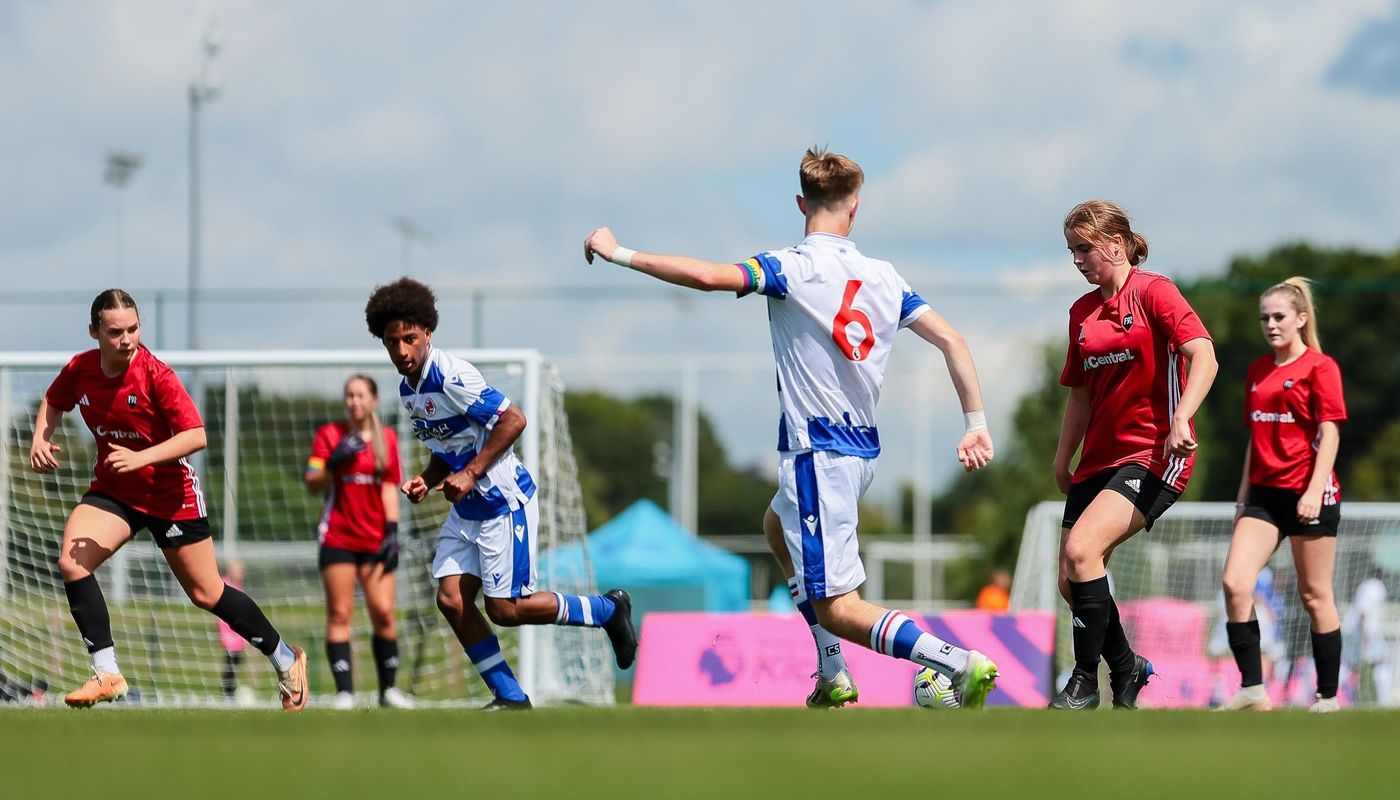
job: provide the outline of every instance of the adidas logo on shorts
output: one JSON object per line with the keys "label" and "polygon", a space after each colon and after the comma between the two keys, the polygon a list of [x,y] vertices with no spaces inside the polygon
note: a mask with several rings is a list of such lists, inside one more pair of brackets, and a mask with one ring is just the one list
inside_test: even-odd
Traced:
{"label": "adidas logo on shorts", "polygon": [[1125,485],[1135,493],[1140,493],[1141,488],[1140,487],[1141,482],[1140,479],[1130,479],[1125,481]]}
{"label": "adidas logo on shorts", "polygon": [[1076,616],[1072,618],[1072,627],[1082,629],[1086,629],[1086,625]]}

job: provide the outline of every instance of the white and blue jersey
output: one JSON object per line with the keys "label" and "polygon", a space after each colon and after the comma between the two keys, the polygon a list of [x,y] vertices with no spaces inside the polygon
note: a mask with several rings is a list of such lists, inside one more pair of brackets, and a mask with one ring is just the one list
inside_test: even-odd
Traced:
{"label": "white and blue jersey", "polygon": [[[414,435],[455,472],[461,471],[479,452],[500,414],[510,407],[510,401],[499,391],[488,384],[479,370],[469,362],[432,346],[416,387],[405,377],[400,386],[401,401],[412,422]],[[507,450],[476,483],[474,489],[452,507],[461,520],[488,520],[507,515],[522,508],[535,494],[536,487],[531,476],[512,451]]]}
{"label": "white and blue jersey", "polygon": [[881,443],[874,416],[894,335],[930,309],[887,262],[863,256],[848,238],[815,232],[794,248],[761,253],[739,265],[747,277],[742,296],[753,291],[766,296],[781,410],[778,437],[780,455],[779,488],[771,504],[782,525],[787,546],[799,579],[800,600],[830,598],[855,590],[866,579],[857,538],[859,501],[872,483]]}
{"label": "white and blue jersey", "polygon": [[776,362],[781,412],[777,445],[780,452],[815,450],[872,458],[881,452],[875,413],[894,334],[930,309],[888,263],[862,255],[849,238],[813,232],[794,248],[761,253],[739,264],[748,284],[739,296],[755,292],[767,296],[771,340]]}

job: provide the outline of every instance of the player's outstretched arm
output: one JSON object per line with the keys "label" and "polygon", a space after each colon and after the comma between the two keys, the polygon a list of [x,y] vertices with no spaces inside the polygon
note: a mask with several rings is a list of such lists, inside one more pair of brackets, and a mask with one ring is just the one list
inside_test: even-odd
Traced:
{"label": "player's outstretched arm", "polygon": [[481,476],[485,474],[500,457],[511,448],[525,428],[527,423],[524,414],[513,405],[509,405],[498,417],[492,426],[485,442],[476,456],[462,470],[447,477],[442,483],[440,489],[449,502],[456,503],[472,489]]}
{"label": "player's outstretched arm", "polygon": [[938,348],[943,354],[964,414],[967,430],[957,446],[957,455],[965,470],[969,472],[986,466],[994,458],[994,445],[986,424],[984,406],[977,374],[970,350],[961,334],[945,318],[929,309],[907,326],[918,335]]}
{"label": "player's outstretched arm", "polygon": [[57,469],[59,463],[56,454],[61,452],[61,447],[52,443],[51,438],[62,419],[64,412],[49,405],[44,397],[37,412],[30,452],[30,465],[33,470],[40,473],[50,473]]}
{"label": "player's outstretched arm", "polygon": [[744,272],[733,264],[724,264],[683,256],[674,256],[640,252],[619,246],[613,234],[607,227],[594,229],[584,242],[585,259],[591,264],[595,255],[613,263],[633,269],[672,284],[704,291],[720,290],[738,292],[747,288],[747,279]]}
{"label": "player's outstretched arm", "polygon": [[115,444],[105,461],[107,467],[117,474],[133,472],[148,466],[177,460],[203,449],[207,446],[207,435],[204,427],[201,426],[180,431],[164,441],[143,450],[131,450]]}
{"label": "player's outstretched arm", "polygon": [[1189,363],[1185,385],[1173,415],[1171,430],[1164,445],[1163,457],[1175,456],[1186,457],[1197,449],[1197,442],[1190,428],[1191,420],[1205,398],[1219,369],[1211,339],[1201,337],[1186,342],[1178,347]]}

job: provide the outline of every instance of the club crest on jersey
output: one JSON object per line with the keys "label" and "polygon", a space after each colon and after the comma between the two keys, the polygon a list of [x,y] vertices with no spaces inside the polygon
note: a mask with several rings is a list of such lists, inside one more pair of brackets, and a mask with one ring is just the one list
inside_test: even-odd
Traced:
{"label": "club crest on jersey", "polygon": [[1124,331],[1130,330],[1134,322],[1134,316],[1130,313],[1123,317],[1122,324]]}
{"label": "club crest on jersey", "polygon": [[1292,388],[1295,383],[1295,379],[1286,379],[1283,384],[1283,389],[1288,390]]}
{"label": "club crest on jersey", "polygon": [[429,415],[435,414],[435,405],[432,399],[428,398],[425,402],[424,408],[426,413]]}
{"label": "club crest on jersey", "polygon": [[133,408],[137,406],[137,396],[134,394],[129,394],[127,397],[127,402],[128,406]]}

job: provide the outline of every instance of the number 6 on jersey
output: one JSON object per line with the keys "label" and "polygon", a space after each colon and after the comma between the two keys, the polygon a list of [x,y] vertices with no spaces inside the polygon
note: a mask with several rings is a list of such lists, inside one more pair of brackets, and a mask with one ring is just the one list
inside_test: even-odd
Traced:
{"label": "number 6 on jersey", "polygon": [[[837,347],[849,360],[860,361],[863,355],[862,348],[867,355],[875,344],[874,332],[870,319],[866,313],[853,307],[853,302],[862,285],[861,280],[848,280],[841,305],[833,321],[832,336]],[[864,335],[857,341],[852,341],[850,328],[852,324],[859,325]]]}

